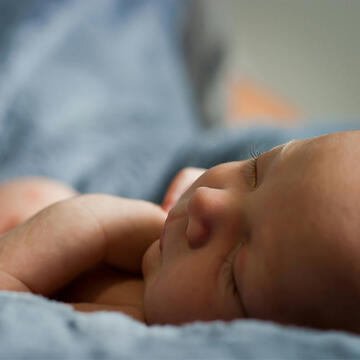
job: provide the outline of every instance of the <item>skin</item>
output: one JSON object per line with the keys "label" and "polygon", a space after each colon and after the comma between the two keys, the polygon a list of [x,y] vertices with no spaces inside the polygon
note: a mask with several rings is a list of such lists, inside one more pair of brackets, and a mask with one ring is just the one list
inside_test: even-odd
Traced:
{"label": "skin", "polygon": [[33,215],[44,208],[55,202],[69,198],[78,194],[75,190],[63,183],[58,181],[52,180],[42,177],[26,177],[9,180],[0,184],[0,234],[8,231],[25,221]]}
{"label": "skin", "polygon": [[[0,290],[27,292],[41,295],[71,304],[77,311],[96,311],[105,310],[120,311],[140,321],[144,321],[143,299],[144,287],[141,271],[142,258],[148,246],[158,238],[163,227],[166,214],[159,206],[145,201],[128,199],[103,194],[93,194],[72,197],[57,202],[45,208],[0,237]],[[12,209],[11,214],[21,218],[37,205],[48,202],[59,194],[64,195],[62,186],[56,190],[53,185],[48,193],[45,186],[50,184],[42,183],[43,191],[41,201],[27,202],[25,197],[23,207],[17,206],[18,198],[15,189],[20,192],[29,190],[29,181],[20,185],[23,180],[4,184],[2,189],[15,191],[14,197],[8,197],[6,203],[2,202],[4,208]],[[41,189],[31,185],[31,189],[41,193]]]}
{"label": "skin", "polygon": [[143,271],[145,282],[144,302],[146,319],[149,324],[180,324],[198,320],[232,319],[244,317],[276,321],[285,324],[293,324],[324,328],[342,329],[359,332],[360,318],[358,308],[360,297],[359,277],[360,273],[360,245],[358,239],[360,224],[358,220],[360,197],[360,168],[357,164],[360,157],[360,131],[348,131],[305,140],[290,141],[263,154],[257,159],[256,169],[249,166],[249,160],[222,164],[203,173],[183,195],[169,213],[164,228],[160,248],[159,240],[150,246],[143,259]]}
{"label": "skin", "polygon": [[169,212],[171,209],[177,202],[185,191],[191,186],[194,181],[207,170],[203,168],[198,168],[188,167],[181,170],[175,177],[172,181],[167,190],[163,200],[162,207],[165,211]]}

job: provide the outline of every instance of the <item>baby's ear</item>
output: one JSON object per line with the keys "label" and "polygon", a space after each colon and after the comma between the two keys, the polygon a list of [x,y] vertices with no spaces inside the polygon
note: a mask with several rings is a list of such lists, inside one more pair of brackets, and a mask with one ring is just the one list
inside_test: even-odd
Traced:
{"label": "baby's ear", "polygon": [[205,187],[198,187],[191,197],[188,204],[188,221],[186,233],[190,248],[197,248],[203,246],[208,242],[212,232],[214,231],[218,224],[222,222],[221,220],[225,213],[226,199],[226,194],[224,190]]}

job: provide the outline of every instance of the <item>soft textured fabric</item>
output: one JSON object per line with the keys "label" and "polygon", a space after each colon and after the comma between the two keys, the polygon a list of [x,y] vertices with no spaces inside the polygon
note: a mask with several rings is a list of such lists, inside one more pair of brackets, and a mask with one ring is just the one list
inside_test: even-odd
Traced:
{"label": "soft textured fabric", "polygon": [[[153,189],[162,177],[172,155],[182,143],[197,131],[197,124],[193,117],[190,88],[187,84],[177,40],[181,3],[173,0],[124,0],[54,1],[49,4],[47,0],[28,1],[23,9],[19,2],[8,0],[2,4],[1,17],[13,17],[14,23],[0,45],[3,50],[0,66],[0,165],[0,179],[16,176],[33,174],[52,176],[70,183],[83,192],[105,192],[132,197],[150,199]],[[145,177],[147,188],[141,183]]]}
{"label": "soft textured fabric", "polygon": [[[23,175],[45,175],[65,181],[83,192],[101,192],[150,200],[159,202],[170,179],[181,168],[188,165],[209,167],[220,162],[248,157],[250,150],[264,150],[295,137],[311,136],[337,129],[288,130],[265,128],[230,133],[225,131],[202,131],[197,124],[191,98],[191,89],[187,81],[178,44],[179,18],[184,2],[173,0],[68,0],[32,0],[26,1],[0,0],[0,180]],[[0,358],[7,359],[292,359],[333,359],[360,358],[360,337],[341,332],[326,332],[282,326],[266,322],[238,320],[233,322],[196,323],[180,327],[147,327],[120,313],[106,312],[87,314],[75,312],[68,306],[33,295],[0,291]]]}
{"label": "soft textured fabric", "polygon": [[268,322],[238,320],[230,323],[214,322],[210,324],[202,323],[195,323],[181,327],[161,326],[148,327],[127,317],[120,313],[104,312],[85,314],[74,312],[69,306],[55,303],[27,294],[19,294],[3,292],[0,298],[0,358],[7,359],[27,358],[31,359],[182,359],[356,359],[360,357],[360,337],[342,332],[315,331],[292,327],[284,327]]}

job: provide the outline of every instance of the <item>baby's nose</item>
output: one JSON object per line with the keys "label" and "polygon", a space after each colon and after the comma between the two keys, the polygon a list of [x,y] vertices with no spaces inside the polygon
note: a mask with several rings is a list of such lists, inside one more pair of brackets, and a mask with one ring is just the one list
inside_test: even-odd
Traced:
{"label": "baby's nose", "polygon": [[190,248],[198,248],[205,245],[209,240],[213,231],[215,230],[224,214],[227,200],[225,191],[222,189],[217,189],[206,187],[198,187],[194,192],[188,203],[188,222],[186,234]]}

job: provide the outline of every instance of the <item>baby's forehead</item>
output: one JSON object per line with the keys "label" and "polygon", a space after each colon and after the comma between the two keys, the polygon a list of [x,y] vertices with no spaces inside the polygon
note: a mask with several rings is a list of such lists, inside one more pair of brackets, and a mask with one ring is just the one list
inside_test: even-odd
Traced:
{"label": "baby's forehead", "polygon": [[346,185],[346,187],[356,185],[360,183],[360,167],[356,166],[360,159],[360,131],[348,131],[346,132],[340,132],[303,140],[297,140],[289,143],[288,150],[286,156],[287,163],[292,165],[288,170],[293,171],[298,168],[300,175],[303,180],[307,179],[322,182],[327,186],[333,186],[337,187]]}
{"label": "baby's forehead", "polygon": [[[307,140],[300,144],[304,149],[299,149],[299,156],[307,156],[305,168],[307,171],[299,172],[298,177],[299,182],[306,180],[307,183],[298,194],[299,202],[303,201],[307,203],[306,209],[307,215],[317,220],[319,231],[329,231],[329,237],[331,232],[336,233],[341,237],[351,237],[360,232],[360,193],[360,166],[357,166],[360,160],[360,131],[348,131],[323,136]],[[294,156],[294,161],[301,161]]]}
{"label": "baby's forehead", "polygon": [[[272,172],[270,177],[272,184],[276,184],[274,188],[280,196],[277,200],[281,207],[286,209],[293,208],[297,215],[292,220],[301,225],[304,220],[318,224],[314,227],[319,230],[324,229],[339,230],[350,233],[355,229],[360,232],[360,220],[357,215],[360,211],[360,169],[357,165],[360,159],[360,131],[352,131],[332,134],[310,139],[293,141],[284,146],[284,161],[278,161],[279,166]],[[353,147],[357,149],[352,151]]]}
{"label": "baby's forehead", "polygon": [[328,134],[321,136],[309,139],[304,140],[303,146],[309,151],[326,156],[332,157],[353,156],[360,156],[360,131],[354,130],[350,131],[339,132]]}

